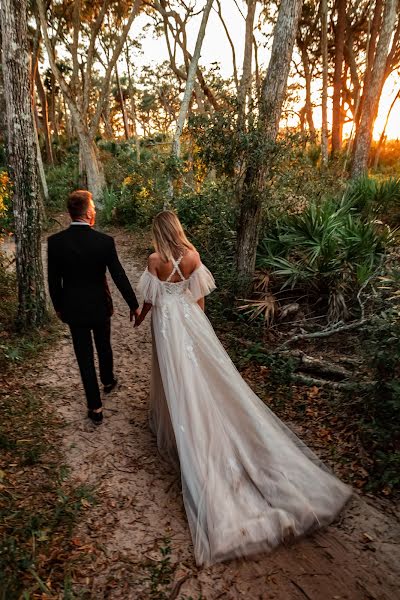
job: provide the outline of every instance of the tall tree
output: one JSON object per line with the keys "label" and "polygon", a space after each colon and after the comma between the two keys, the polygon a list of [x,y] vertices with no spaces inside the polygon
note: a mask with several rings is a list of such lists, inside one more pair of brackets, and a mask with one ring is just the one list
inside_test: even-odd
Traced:
{"label": "tall tree", "polygon": [[385,74],[390,45],[396,22],[398,4],[399,0],[385,0],[381,29],[376,48],[375,57],[372,69],[372,74],[369,88],[363,91],[363,95],[364,99],[360,116],[359,122],[357,126],[353,152],[353,160],[351,173],[353,178],[361,176],[367,171],[370,149],[372,140],[374,120],[376,115]]}
{"label": "tall tree", "polygon": [[46,310],[44,282],[41,255],[41,238],[39,191],[34,127],[31,100],[31,85],[27,36],[27,0],[2,0],[0,7],[2,38],[3,71],[8,139],[8,159],[14,187],[13,202],[13,209],[15,224],[16,250],[16,265],[18,288],[18,310],[17,321],[19,328],[24,329],[40,325],[45,320]]}
{"label": "tall tree", "polygon": [[[276,142],[291,62],[302,6],[302,0],[281,0],[276,24],[274,30],[272,50],[266,76],[262,87],[259,126],[262,131],[266,141],[272,144]],[[236,256],[237,270],[245,287],[254,272],[260,220],[261,216],[262,194],[270,165],[265,162],[257,165],[251,164],[247,166],[244,182],[241,192]]]}
{"label": "tall tree", "polygon": [[[102,0],[98,7],[88,2],[83,6],[82,0],[76,0],[73,5],[71,20],[67,25],[72,29],[71,40],[66,49],[70,51],[72,62],[72,72],[68,81],[57,65],[55,49],[57,39],[50,39],[48,28],[48,17],[43,0],[37,0],[38,9],[43,37],[52,72],[66,100],[80,145],[80,154],[85,165],[89,190],[93,193],[94,201],[101,202],[105,181],[101,163],[98,159],[95,138],[98,132],[99,124],[108,98],[112,75],[126,40],[133,21],[137,15],[142,4],[142,0],[136,0],[112,6],[116,11],[122,10],[123,18],[117,11],[116,18],[120,26],[119,34],[113,40],[111,56],[106,67],[101,87],[97,94],[94,110],[90,111],[89,106],[93,99],[93,66],[97,51],[96,45],[101,34],[103,22],[107,13],[111,8],[111,0]],[[79,56],[78,52],[80,40],[84,31],[87,31],[87,51]],[[89,20],[88,29],[82,27],[83,8],[90,14],[85,16]],[[60,8],[54,5],[54,9]]]}

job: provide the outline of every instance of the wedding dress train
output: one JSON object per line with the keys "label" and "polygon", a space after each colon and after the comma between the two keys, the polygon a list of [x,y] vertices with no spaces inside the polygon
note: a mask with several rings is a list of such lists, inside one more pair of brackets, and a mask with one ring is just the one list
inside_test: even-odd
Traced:
{"label": "wedding dress train", "polygon": [[160,452],[179,462],[184,502],[193,541],[195,558],[198,565],[208,564],[261,551],[269,551],[286,539],[301,536],[332,521],[350,497],[351,489],[332,475],[310,449],[293,434],[253,392],[242,378],[219,341],[208,319],[196,301],[215,289],[214,278],[203,264],[185,280],[179,268],[179,261],[175,261],[173,273],[178,272],[181,278],[180,282],[162,281],[146,269],[140,280],[139,289],[145,301],[152,304],[153,362],[150,401],[150,424],[156,436]]}

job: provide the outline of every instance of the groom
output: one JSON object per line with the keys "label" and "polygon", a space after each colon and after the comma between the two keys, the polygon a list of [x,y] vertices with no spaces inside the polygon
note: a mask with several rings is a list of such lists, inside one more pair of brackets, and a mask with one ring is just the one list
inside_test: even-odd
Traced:
{"label": "groom", "polygon": [[71,221],[69,228],[53,235],[48,238],[48,281],[51,300],[58,317],[69,325],[76,357],[79,366],[88,406],[88,416],[96,425],[103,420],[101,396],[95,369],[92,333],[95,342],[99,363],[100,377],[105,394],[111,392],[117,384],[113,369],[113,358],[110,337],[113,308],[112,301],[106,278],[106,270],[108,269],[114,282],[130,309],[130,320],[139,315],[137,299],[118,257],[113,238],[92,228],[95,222],[96,212],[91,192],[78,190],[70,194],[67,205]]}

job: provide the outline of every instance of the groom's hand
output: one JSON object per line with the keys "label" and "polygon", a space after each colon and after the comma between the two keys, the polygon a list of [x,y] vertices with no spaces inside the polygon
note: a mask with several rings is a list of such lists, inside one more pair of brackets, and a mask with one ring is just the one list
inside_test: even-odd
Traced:
{"label": "groom's hand", "polygon": [[134,321],[133,320],[134,317],[135,319],[135,324],[140,316],[140,312],[141,312],[139,308],[138,308],[133,311],[134,310],[130,310],[130,322]]}

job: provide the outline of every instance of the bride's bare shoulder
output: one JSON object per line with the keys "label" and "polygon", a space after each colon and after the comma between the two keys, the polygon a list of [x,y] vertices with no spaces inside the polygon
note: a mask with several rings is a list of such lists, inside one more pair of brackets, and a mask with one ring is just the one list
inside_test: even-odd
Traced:
{"label": "bride's bare shoulder", "polygon": [[194,250],[188,250],[188,251],[185,256],[185,257],[187,261],[193,268],[198,268],[196,267],[200,265],[201,261],[200,255],[197,250],[193,249]]}
{"label": "bride's bare shoulder", "polygon": [[160,255],[156,252],[155,252],[150,255],[149,255],[147,264],[148,270],[152,273],[156,275],[157,273],[157,269],[159,265],[161,260]]}

